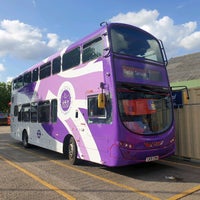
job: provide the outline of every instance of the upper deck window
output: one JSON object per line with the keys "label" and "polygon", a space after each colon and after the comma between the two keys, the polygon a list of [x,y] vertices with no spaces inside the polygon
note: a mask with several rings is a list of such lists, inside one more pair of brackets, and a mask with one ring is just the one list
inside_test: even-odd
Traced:
{"label": "upper deck window", "polygon": [[30,83],[31,83],[31,72],[26,72],[28,73],[24,74],[24,85],[26,85]]}
{"label": "upper deck window", "polygon": [[38,68],[36,68],[33,70],[32,77],[32,82],[34,82],[38,80]]}
{"label": "upper deck window", "polygon": [[52,61],[52,74],[56,74],[60,72],[61,64],[61,57],[60,56],[56,58]]}
{"label": "upper deck window", "polygon": [[20,76],[14,80],[13,83],[13,89],[18,89],[22,87],[24,83],[23,76]]}
{"label": "upper deck window", "polygon": [[83,63],[97,58],[103,55],[103,45],[102,38],[100,37],[94,40],[89,42],[90,43],[86,43],[83,47],[83,52],[82,59]]}
{"label": "upper deck window", "polygon": [[45,64],[40,67],[40,79],[46,78],[47,77],[51,75],[51,63],[50,62],[46,64]]}
{"label": "upper deck window", "polygon": [[14,79],[13,84],[13,90],[18,89],[30,83],[31,83],[31,72],[29,72],[25,73],[25,74],[18,77],[19,78]]}
{"label": "upper deck window", "polygon": [[77,48],[71,51],[64,54],[62,58],[62,67],[63,71],[71,68],[80,64],[80,47]]}
{"label": "upper deck window", "polygon": [[111,28],[111,32],[112,48],[113,52],[125,55],[137,57],[145,59],[147,59],[162,63],[164,62],[163,59],[161,49],[158,41],[151,35],[146,32],[139,29],[121,26],[115,26]]}

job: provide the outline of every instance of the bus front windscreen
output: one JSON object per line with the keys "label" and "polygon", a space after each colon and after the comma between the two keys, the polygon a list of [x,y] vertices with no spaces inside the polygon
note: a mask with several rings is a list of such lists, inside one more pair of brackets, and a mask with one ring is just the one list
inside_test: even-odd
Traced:
{"label": "bus front windscreen", "polygon": [[161,133],[167,130],[170,126],[172,122],[172,116],[173,118],[172,109],[172,103],[169,90],[166,88],[159,88],[143,86],[142,85],[138,86],[130,84],[118,84],[117,92],[119,109],[121,119],[125,127],[132,132],[137,134],[148,135],[152,135]]}
{"label": "bus front windscreen", "polygon": [[164,63],[161,49],[159,43],[153,36],[146,32],[136,28],[131,28],[128,26],[113,26],[111,29],[111,39],[112,49],[114,53],[141,58],[155,61],[160,63]]}

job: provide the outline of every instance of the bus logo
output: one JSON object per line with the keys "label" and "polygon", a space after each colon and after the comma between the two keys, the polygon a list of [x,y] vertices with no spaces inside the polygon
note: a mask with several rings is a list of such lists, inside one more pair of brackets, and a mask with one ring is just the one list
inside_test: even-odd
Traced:
{"label": "bus logo", "polygon": [[62,93],[61,98],[61,108],[64,109],[62,110],[66,112],[69,108],[71,103],[71,98],[70,94],[68,90],[64,90]]}

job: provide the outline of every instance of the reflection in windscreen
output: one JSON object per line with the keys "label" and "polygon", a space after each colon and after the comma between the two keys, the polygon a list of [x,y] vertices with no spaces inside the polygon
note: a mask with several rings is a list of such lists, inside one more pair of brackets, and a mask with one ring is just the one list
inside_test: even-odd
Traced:
{"label": "reflection in windscreen", "polygon": [[138,29],[129,28],[121,26],[116,26],[118,27],[113,27],[111,30],[112,46],[113,52],[126,55],[152,60],[154,61],[163,63],[163,59],[162,55],[158,41],[149,34],[146,32],[142,31]]}
{"label": "reflection in windscreen", "polygon": [[172,105],[168,89],[148,87],[135,87],[132,85],[123,84],[118,87],[118,100],[119,108],[121,119],[124,125],[131,131],[138,134],[142,134],[146,135],[153,134],[157,134],[162,132],[166,130],[171,125],[172,119]]}

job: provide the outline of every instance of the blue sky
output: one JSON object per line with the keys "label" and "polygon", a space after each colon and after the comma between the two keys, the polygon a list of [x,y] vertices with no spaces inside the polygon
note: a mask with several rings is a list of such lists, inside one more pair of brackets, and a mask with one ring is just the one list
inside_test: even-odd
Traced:
{"label": "blue sky", "polygon": [[199,12],[200,0],[175,0],[171,1],[151,0],[103,0],[99,1],[89,0],[59,0],[55,1],[45,0],[0,0],[0,82],[6,82],[33,65],[50,55],[76,41],[99,28],[99,24],[104,21],[111,22],[121,22],[135,25],[151,33],[163,41],[167,54],[168,58],[184,55],[200,51],[200,16]]}

